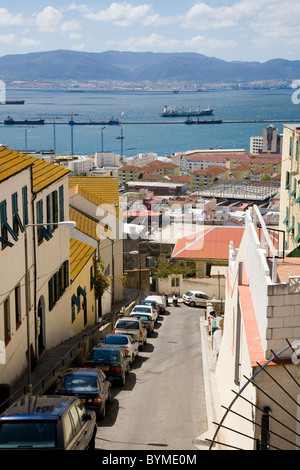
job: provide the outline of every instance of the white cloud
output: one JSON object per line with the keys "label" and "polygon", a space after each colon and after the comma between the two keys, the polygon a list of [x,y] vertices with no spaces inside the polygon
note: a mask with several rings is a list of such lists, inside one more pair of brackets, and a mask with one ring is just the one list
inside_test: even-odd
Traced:
{"label": "white cloud", "polygon": [[67,21],[61,24],[60,30],[63,32],[73,32],[77,31],[81,29],[81,26],[79,22],[75,20],[69,20],[71,21]]}
{"label": "white cloud", "polygon": [[196,50],[208,51],[213,49],[228,48],[236,47],[238,44],[238,42],[234,40],[229,40],[210,38],[200,35],[199,35],[187,40],[184,41],[185,46],[190,47],[195,51]]}
{"label": "white cloud", "polygon": [[71,47],[72,50],[79,51],[84,50],[85,46],[85,44],[83,43],[79,44],[76,44]]}
{"label": "white cloud", "polygon": [[4,44],[8,45],[9,44],[13,44],[15,40],[15,35],[13,34],[9,34],[5,35],[0,35],[0,44]]}
{"label": "white cloud", "polygon": [[238,25],[241,19],[252,17],[262,8],[262,3],[257,0],[242,0],[230,6],[218,7],[212,7],[203,2],[194,5],[185,15],[181,23],[182,27],[203,30],[207,30],[225,28],[229,28]]}
{"label": "white cloud", "polygon": [[43,32],[56,32],[61,22],[63,16],[61,12],[58,10],[50,6],[46,6],[43,11],[37,14],[36,19],[36,24],[39,30]]}
{"label": "white cloud", "polygon": [[21,14],[13,15],[9,13],[7,9],[3,8],[0,8],[0,25],[3,26],[21,25],[25,22],[24,21]]}
{"label": "white cloud", "polygon": [[[132,37],[117,45],[121,45],[127,49],[133,51],[141,50],[145,49],[157,49],[157,48],[165,50],[166,49],[180,47],[180,41],[176,39],[170,39],[154,33],[148,36]],[[109,43],[112,44],[114,43]]]}
{"label": "white cloud", "polygon": [[264,9],[259,12],[250,26],[256,32],[254,43],[260,47],[276,45],[298,46],[300,41],[300,30],[299,26],[300,8],[300,2],[296,2],[293,0],[286,0],[283,2],[276,0],[269,0]]}
{"label": "white cloud", "polygon": [[[101,10],[96,13],[91,11],[86,11],[84,15],[87,18],[94,21],[107,22],[112,23],[118,26],[127,27],[136,24],[141,24],[145,26],[159,26],[172,23],[177,19],[174,17],[162,17],[158,14],[152,12],[151,5],[145,4],[134,6],[126,2],[120,3],[114,2],[105,10]],[[81,9],[84,13],[84,7],[82,4]]]}
{"label": "white cloud", "polygon": [[40,41],[32,38],[29,38],[23,37],[20,43],[20,45],[21,47],[36,46],[40,45]]}

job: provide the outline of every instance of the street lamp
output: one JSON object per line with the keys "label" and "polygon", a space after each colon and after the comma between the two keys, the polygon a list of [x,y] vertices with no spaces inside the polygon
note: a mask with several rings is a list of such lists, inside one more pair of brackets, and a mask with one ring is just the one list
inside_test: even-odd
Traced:
{"label": "street lamp", "polygon": [[[114,259],[115,255],[122,254],[138,255],[140,253],[136,250],[131,250],[133,251],[125,252],[112,253],[112,279],[113,277],[112,284],[112,297],[113,315],[115,312],[115,288],[114,271],[115,273],[114,264]],[[114,244],[113,242],[112,247]]]}
{"label": "street lamp", "polygon": [[[25,299],[26,305],[27,327],[27,343],[28,365],[28,383],[27,390],[28,394],[32,395],[31,367],[31,361],[30,338],[30,332],[29,309],[29,286],[28,263],[28,258],[27,235],[27,228],[32,227],[49,226],[53,224],[28,224],[24,226],[24,240],[25,262]],[[55,225],[59,227],[74,228],[76,227],[76,222],[70,221],[64,221],[58,222]]]}

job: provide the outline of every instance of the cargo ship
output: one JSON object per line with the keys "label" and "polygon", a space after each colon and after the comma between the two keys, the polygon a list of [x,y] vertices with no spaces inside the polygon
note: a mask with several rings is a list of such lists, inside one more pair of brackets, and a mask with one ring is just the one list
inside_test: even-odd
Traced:
{"label": "cargo ship", "polygon": [[3,101],[0,101],[0,105],[24,105],[25,101],[26,100],[7,100]]}
{"label": "cargo ship", "polygon": [[72,118],[69,122],[69,125],[119,125],[121,124],[119,120],[112,117],[105,121],[91,121],[93,120],[87,121],[74,121]]}
{"label": "cargo ship", "polygon": [[4,119],[4,124],[9,125],[43,125],[45,122],[46,121],[42,119],[36,120],[30,120],[28,119],[15,121],[12,117],[8,116],[8,117],[5,121]]}
{"label": "cargo ship", "polygon": [[173,106],[165,106],[162,114],[160,115],[163,117],[180,117],[201,116],[205,116],[212,115],[214,111],[212,108],[202,109],[199,107],[198,108],[194,110],[190,109],[191,110],[187,110],[184,108],[177,108]]}

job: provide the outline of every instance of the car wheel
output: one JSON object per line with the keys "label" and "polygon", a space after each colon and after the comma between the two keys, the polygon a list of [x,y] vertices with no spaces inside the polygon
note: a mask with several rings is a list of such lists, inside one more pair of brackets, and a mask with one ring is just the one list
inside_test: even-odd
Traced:
{"label": "car wheel", "polygon": [[96,434],[96,430],[93,434],[91,441],[89,442],[88,449],[90,451],[94,451],[95,449],[95,444]]}
{"label": "car wheel", "polygon": [[190,304],[188,304],[192,307],[195,307],[195,302],[190,302]]}

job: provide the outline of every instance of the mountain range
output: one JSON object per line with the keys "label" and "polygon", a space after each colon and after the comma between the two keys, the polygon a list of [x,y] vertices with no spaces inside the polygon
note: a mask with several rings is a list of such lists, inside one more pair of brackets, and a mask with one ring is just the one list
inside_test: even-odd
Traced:
{"label": "mountain range", "polygon": [[111,80],[135,82],[149,81],[154,82],[163,80],[170,81],[189,81],[206,83],[211,82],[224,82],[293,79],[300,79],[300,60],[291,61],[282,59],[273,59],[263,63],[257,62],[235,61],[231,62],[195,53],[164,53],[142,52],[127,52],[109,51],[97,53],[81,52],[66,50],[56,50],[52,51],[0,56],[1,79],[10,81],[15,80],[33,81],[44,80]]}

